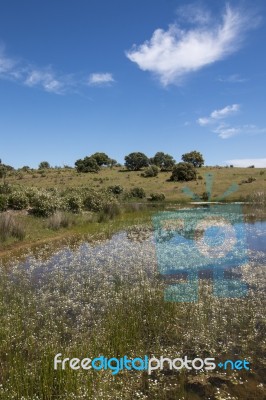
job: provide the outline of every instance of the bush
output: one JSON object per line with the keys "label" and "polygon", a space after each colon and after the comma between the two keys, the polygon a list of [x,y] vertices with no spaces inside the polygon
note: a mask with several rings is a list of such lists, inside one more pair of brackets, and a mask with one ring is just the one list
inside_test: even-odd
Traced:
{"label": "bush", "polygon": [[117,203],[117,199],[107,190],[98,191],[92,190],[88,190],[84,195],[84,199],[83,204],[85,209],[89,211],[101,211],[109,204]]}
{"label": "bush", "polygon": [[112,194],[117,195],[121,194],[123,191],[124,190],[122,186],[118,185],[113,185],[115,186],[109,186],[108,189]]}
{"label": "bush", "polygon": [[150,165],[152,166],[147,167],[142,174],[142,176],[147,177],[155,177],[157,176],[159,172],[159,168],[155,165]]}
{"label": "bush", "polygon": [[140,187],[136,187],[132,188],[129,192],[129,196],[132,197],[137,198],[141,198],[141,199],[146,197],[146,195],[144,189]]}
{"label": "bush", "polygon": [[54,214],[62,205],[62,203],[56,194],[54,194],[46,192],[38,192],[32,199],[32,211],[31,209],[32,214],[42,217],[48,217]]}
{"label": "bush", "polygon": [[11,185],[5,182],[6,183],[1,184],[0,187],[0,194],[10,194],[12,192],[12,188]]}
{"label": "bush", "polygon": [[165,195],[162,193],[152,193],[150,196],[149,200],[152,201],[164,201],[165,199]]}
{"label": "bush", "polygon": [[0,211],[4,211],[7,210],[8,206],[8,200],[7,196],[6,196],[2,194],[0,194]]}
{"label": "bush", "polygon": [[176,164],[173,169],[172,174],[170,178],[171,181],[188,181],[195,180],[196,178],[196,170],[194,166],[190,163],[185,162],[181,162],[177,164]]}
{"label": "bush", "polygon": [[18,210],[26,209],[29,205],[29,200],[25,192],[23,191],[14,191],[14,192],[10,194],[8,200],[8,204],[11,209]]}
{"label": "bush", "polygon": [[83,200],[82,196],[78,193],[72,193],[74,194],[70,194],[64,198],[65,205],[65,209],[74,213],[79,213],[82,211],[83,207]]}
{"label": "bush", "polygon": [[14,237],[20,240],[23,240],[25,236],[25,231],[23,227],[20,222],[13,217],[13,216],[8,213],[4,213],[0,215],[0,240],[4,241],[8,239],[8,237]]}

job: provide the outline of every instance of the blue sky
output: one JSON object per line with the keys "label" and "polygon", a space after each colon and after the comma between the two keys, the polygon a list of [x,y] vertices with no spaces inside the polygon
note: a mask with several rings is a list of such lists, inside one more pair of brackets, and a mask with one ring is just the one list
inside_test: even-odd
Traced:
{"label": "blue sky", "polygon": [[1,3],[0,24],[0,156],[3,162],[18,167],[25,165],[37,167],[40,161],[47,160],[53,165],[73,164],[77,159],[101,150],[122,163],[129,152],[141,151],[152,157],[158,150],[170,153],[178,161],[185,152],[195,149],[202,152],[208,165],[224,164],[266,166],[266,54],[265,50],[266,28],[266,5],[264,0],[226,2],[214,0],[192,2],[176,0],[136,1],[113,0],[56,0],[9,0]]}

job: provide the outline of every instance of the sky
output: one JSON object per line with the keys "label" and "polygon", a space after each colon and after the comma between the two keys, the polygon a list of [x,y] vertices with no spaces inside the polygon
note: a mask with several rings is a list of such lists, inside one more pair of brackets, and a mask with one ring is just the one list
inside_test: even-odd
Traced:
{"label": "sky", "polygon": [[181,0],[45,0],[2,0],[0,16],[0,157],[3,163],[19,168],[25,165],[35,168],[42,161],[47,161],[53,166],[74,165],[75,161],[97,151],[104,152],[121,163],[129,152],[140,151],[151,157],[158,151],[169,153],[179,162],[183,153],[194,150],[200,151],[204,155],[206,165],[225,165],[266,167],[266,53],[265,49],[266,29],[266,4],[264,0],[229,1],[209,0],[192,2]]}

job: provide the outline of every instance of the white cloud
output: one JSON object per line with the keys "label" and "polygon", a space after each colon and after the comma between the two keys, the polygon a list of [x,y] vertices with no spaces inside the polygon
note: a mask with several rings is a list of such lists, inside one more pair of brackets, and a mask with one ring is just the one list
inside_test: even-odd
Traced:
{"label": "white cloud", "polygon": [[232,127],[224,125],[219,125],[218,127],[213,130],[213,132],[218,134],[219,137],[223,139],[227,139],[236,135],[240,133],[241,131],[240,129],[236,127]]}
{"label": "white cloud", "polygon": [[259,134],[266,133],[266,128],[261,128],[255,125],[251,124],[246,125],[242,125],[234,127],[225,124],[221,124],[214,129],[213,132],[218,134],[219,137],[223,139],[227,139],[237,135],[239,134],[243,134],[254,135]]}
{"label": "white cloud", "polygon": [[187,4],[181,6],[177,8],[176,12],[178,19],[182,22],[186,21],[187,22],[191,24],[194,24],[205,25],[210,22],[211,18],[211,16],[210,12],[206,8],[201,5],[197,4]]}
{"label": "white cloud", "polygon": [[227,159],[226,164],[230,165],[234,165],[236,167],[248,167],[252,165],[253,165],[258,168],[266,168],[266,158],[252,158],[248,159],[238,159],[228,160]]}
{"label": "white cloud", "polygon": [[239,74],[233,74],[226,77],[220,77],[219,76],[218,81],[222,82],[231,83],[243,83],[247,81],[247,79],[246,78],[242,78]]}
{"label": "white cloud", "polygon": [[[25,60],[18,61],[5,55],[4,46],[0,44],[0,79],[6,79],[28,87],[37,87],[42,89],[47,92],[57,94],[64,94],[70,92],[78,93],[78,89],[82,86],[88,86],[88,80],[83,77],[78,77],[78,74],[61,75],[50,66],[46,67],[39,67],[33,66]],[[111,73],[97,73],[95,74],[91,74],[89,80],[89,84],[97,86],[105,85],[115,81],[114,80]]]}
{"label": "white cloud", "polygon": [[221,109],[215,110],[211,113],[209,117],[202,117],[197,120],[198,124],[202,126],[205,126],[216,122],[217,120],[224,119],[236,113],[240,110],[240,105],[238,104],[232,104],[234,105],[229,105]]}
{"label": "white cloud", "polygon": [[190,29],[181,29],[176,23],[169,26],[168,30],[156,29],[152,35],[151,39],[138,46],[134,45],[131,50],[127,51],[126,55],[131,61],[136,63],[141,70],[151,72],[157,76],[164,87],[170,84],[180,84],[183,77],[206,66],[223,59],[238,50],[243,40],[245,32],[250,28],[255,26],[258,21],[255,17],[227,5],[221,21],[211,24],[206,16],[205,23],[201,17],[201,22],[197,21],[197,25]]}
{"label": "white cloud", "polygon": [[88,84],[91,86],[101,86],[109,84],[114,82],[114,79],[111,73],[92,73],[91,75],[90,73]]}
{"label": "white cloud", "polygon": [[38,86],[42,87],[45,91],[58,94],[62,94],[65,90],[66,88],[64,83],[63,80],[60,82],[53,72],[42,71],[40,70],[34,69],[29,72],[24,82],[24,84],[30,87]]}

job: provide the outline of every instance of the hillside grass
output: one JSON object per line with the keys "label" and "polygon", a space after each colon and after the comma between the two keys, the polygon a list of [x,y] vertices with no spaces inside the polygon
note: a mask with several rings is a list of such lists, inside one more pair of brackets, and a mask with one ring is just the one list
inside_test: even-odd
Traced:
{"label": "hillside grass", "polygon": [[[31,170],[27,172],[17,171],[9,173],[6,179],[7,183],[30,187],[54,188],[63,189],[67,187],[75,188],[80,187],[89,187],[97,189],[106,188],[112,185],[120,185],[126,190],[136,187],[144,187],[147,196],[155,192],[165,193],[166,201],[178,201],[182,202],[191,200],[183,193],[182,188],[187,187],[200,197],[205,191],[205,174],[213,174],[214,178],[212,192],[212,200],[216,200],[220,196],[233,184],[239,184],[238,190],[226,199],[230,201],[243,200],[252,193],[266,189],[266,168],[237,168],[205,167],[197,169],[197,177],[201,176],[204,179],[197,179],[197,181],[185,182],[174,182],[168,181],[172,172],[160,172],[157,177],[145,178],[141,176],[141,171],[128,171],[123,167],[115,167],[112,169],[103,167],[99,173],[77,173],[75,169],[49,169],[40,171],[36,170]],[[257,179],[250,183],[243,183],[241,183],[249,178]]]}

